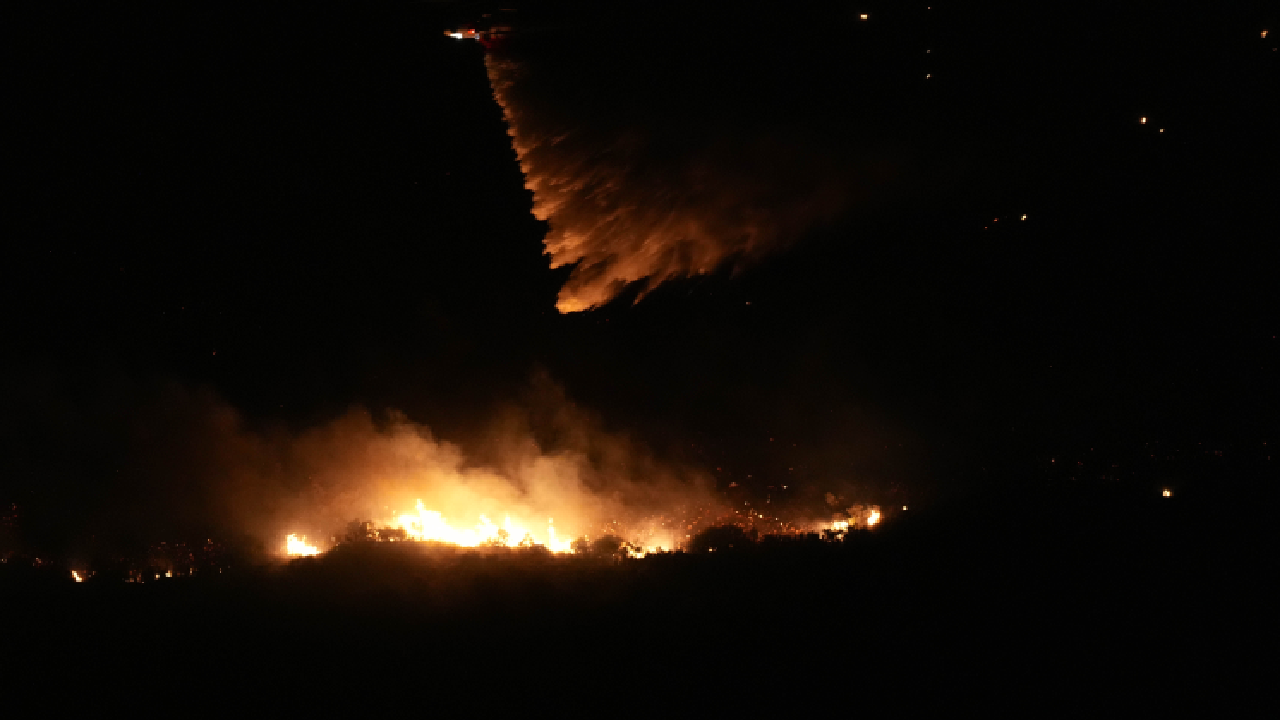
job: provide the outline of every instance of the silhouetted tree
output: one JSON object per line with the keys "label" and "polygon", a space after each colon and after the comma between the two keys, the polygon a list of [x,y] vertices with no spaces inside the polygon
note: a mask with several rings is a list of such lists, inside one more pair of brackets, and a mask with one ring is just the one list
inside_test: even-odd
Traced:
{"label": "silhouetted tree", "polygon": [[627,550],[629,546],[622,538],[612,535],[606,535],[592,541],[585,537],[575,540],[571,545],[572,550],[579,555],[600,558],[623,558],[627,556]]}
{"label": "silhouetted tree", "polygon": [[612,535],[606,535],[592,542],[591,549],[591,553],[596,556],[601,557],[613,557],[618,558],[625,557],[626,553],[626,543],[619,537]]}

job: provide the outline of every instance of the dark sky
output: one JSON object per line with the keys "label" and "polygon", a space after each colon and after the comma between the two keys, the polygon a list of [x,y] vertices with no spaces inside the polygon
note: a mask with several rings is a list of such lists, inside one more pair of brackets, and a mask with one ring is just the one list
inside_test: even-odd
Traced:
{"label": "dark sky", "polygon": [[658,5],[608,16],[563,5],[530,8],[525,61],[581,72],[546,95],[544,110],[597,130],[623,116],[649,141],[660,169],[731,128],[736,138],[800,144],[832,159],[858,158],[856,197],[833,222],[801,230],[770,254],[659,287],[634,306],[635,291],[598,310],[561,316],[554,304],[568,269],[550,270],[530,201],[477,45],[445,39],[440,32],[475,9],[449,3],[297,4],[254,10],[135,5],[124,8],[50,8],[18,22],[5,166],[10,176],[4,266],[3,496],[45,508],[79,495],[112,496],[115,471],[131,463],[122,428],[168,384],[211,390],[257,425],[309,428],[355,406],[398,409],[449,439],[480,432],[497,405],[517,401],[540,370],[612,428],[637,434],[661,456],[762,483],[800,464],[814,483],[847,476],[881,494],[894,485],[927,486],[995,462],[1019,463],[1088,446],[1135,447],[1152,440],[1250,445],[1275,436],[1276,298],[1276,15],[1261,3],[1034,6],[1011,12],[943,1],[931,10],[865,5],[873,21],[857,23],[853,5],[689,10]]}

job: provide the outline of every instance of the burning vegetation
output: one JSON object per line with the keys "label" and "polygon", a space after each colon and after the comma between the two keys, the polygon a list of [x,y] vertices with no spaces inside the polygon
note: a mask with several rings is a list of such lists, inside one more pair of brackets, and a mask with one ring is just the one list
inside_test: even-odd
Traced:
{"label": "burning vegetation", "polygon": [[303,431],[248,426],[237,412],[213,395],[167,386],[154,405],[131,409],[127,455],[131,482],[97,515],[91,528],[59,550],[21,551],[25,510],[13,503],[0,524],[5,544],[0,560],[14,564],[56,568],[64,579],[74,570],[85,581],[147,582],[223,573],[286,558],[318,558],[343,545],[365,544],[543,552],[550,554],[624,558],[727,548],[721,537],[837,539],[875,524],[879,507],[849,504],[870,493],[848,488],[850,499],[796,494],[795,486],[744,486],[714,477],[693,464],[664,460],[637,441],[602,426],[600,421],[571,402],[557,385],[541,378],[521,406],[507,408],[477,437],[456,441],[439,438],[428,428],[394,412],[378,417],[360,408]]}
{"label": "burning vegetation", "polygon": [[[413,542],[460,548],[501,548],[538,550],[556,554],[602,555],[623,558],[641,558],[652,554],[676,551],[709,552],[736,547],[743,548],[763,538],[777,540],[801,538],[819,539],[831,542],[842,541],[856,532],[870,530],[879,524],[882,516],[878,505],[855,505],[835,515],[830,522],[798,521],[791,522],[752,511],[727,510],[727,505],[691,509],[691,513],[678,519],[661,516],[645,519],[650,525],[667,528],[669,537],[675,538],[680,529],[687,530],[682,539],[665,544],[645,544],[628,540],[614,533],[620,531],[616,522],[602,525],[602,535],[571,538],[556,535],[554,518],[548,518],[545,532],[540,532],[506,515],[500,525],[482,514],[473,527],[456,527],[439,512],[427,509],[418,499],[415,514],[403,514],[384,523],[354,520],[346,526],[345,533],[331,537],[333,547],[344,544]],[[285,554],[291,558],[321,555],[321,550],[290,533],[284,541]]]}

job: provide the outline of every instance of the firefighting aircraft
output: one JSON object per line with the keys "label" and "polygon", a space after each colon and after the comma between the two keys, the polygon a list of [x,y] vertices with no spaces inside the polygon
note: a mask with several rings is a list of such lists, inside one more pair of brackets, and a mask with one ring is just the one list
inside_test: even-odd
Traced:
{"label": "firefighting aircraft", "polygon": [[514,33],[513,23],[515,10],[511,9],[504,9],[495,14],[486,13],[476,22],[467,24],[457,29],[447,30],[443,33],[449,37],[459,40],[476,40],[487,48],[491,48]]}
{"label": "firefighting aircraft", "polygon": [[464,28],[466,29],[448,30],[444,32],[446,36],[461,40],[464,39],[480,39],[480,32],[473,28]]}

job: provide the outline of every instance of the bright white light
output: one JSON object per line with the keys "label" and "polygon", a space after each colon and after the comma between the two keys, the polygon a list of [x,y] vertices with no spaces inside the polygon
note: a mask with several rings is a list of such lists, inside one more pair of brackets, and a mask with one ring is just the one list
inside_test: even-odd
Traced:
{"label": "bright white light", "polygon": [[465,36],[460,32],[451,32],[453,33],[449,33],[449,36],[456,39],[461,39]]}
{"label": "bright white light", "polygon": [[299,538],[294,534],[289,534],[286,539],[286,554],[293,556],[314,556],[319,555],[319,550],[316,546],[305,544],[306,537]]}
{"label": "bright white light", "polygon": [[[869,19],[869,14],[863,13],[864,14],[860,14],[860,20],[865,21]],[[1264,36],[1265,38],[1265,34],[1264,32]]]}
{"label": "bright white light", "polygon": [[1141,117],[1139,122],[1144,125],[1148,122],[1146,117]]}
{"label": "bright white light", "polygon": [[1164,489],[1162,492],[1162,496],[1165,497],[1171,497],[1172,495],[1172,491],[1168,489]]}

